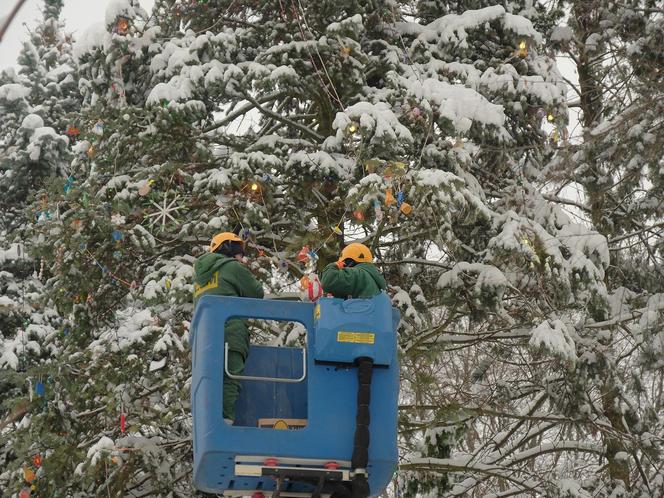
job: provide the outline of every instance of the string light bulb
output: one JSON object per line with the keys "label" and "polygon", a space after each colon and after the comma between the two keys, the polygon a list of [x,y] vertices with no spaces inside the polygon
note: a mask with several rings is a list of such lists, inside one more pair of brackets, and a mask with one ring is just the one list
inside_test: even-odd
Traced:
{"label": "string light bulb", "polygon": [[251,186],[251,190],[255,192],[259,189],[259,187],[257,183],[252,183]]}
{"label": "string light bulb", "polygon": [[521,40],[518,45],[518,57],[523,58],[527,57],[528,53],[528,49],[526,40]]}
{"label": "string light bulb", "polygon": [[119,16],[116,22],[115,27],[115,33],[122,35],[126,34],[129,28],[129,19],[125,17],[121,16]]}

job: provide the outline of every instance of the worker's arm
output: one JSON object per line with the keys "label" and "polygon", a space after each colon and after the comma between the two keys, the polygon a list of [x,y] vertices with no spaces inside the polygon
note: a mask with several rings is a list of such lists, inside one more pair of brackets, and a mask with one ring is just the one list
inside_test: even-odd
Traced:
{"label": "worker's arm", "polygon": [[336,263],[329,263],[324,269],[321,275],[321,284],[325,293],[330,293],[339,298],[345,298],[353,295],[356,284],[356,280],[358,276],[355,271],[348,269],[338,267]]}
{"label": "worker's arm", "polygon": [[261,284],[253,275],[248,268],[238,262],[233,264],[232,265],[232,282],[241,297],[258,298],[264,298],[264,293],[263,288]]}

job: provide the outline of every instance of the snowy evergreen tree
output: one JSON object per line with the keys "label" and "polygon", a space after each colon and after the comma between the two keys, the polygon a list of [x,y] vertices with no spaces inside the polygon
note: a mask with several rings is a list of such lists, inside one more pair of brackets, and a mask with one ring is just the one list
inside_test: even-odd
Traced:
{"label": "snowy evergreen tree", "polygon": [[[12,396],[5,409],[2,486],[15,494],[23,485],[32,454],[43,455],[36,487],[44,496],[191,496],[189,321],[192,313],[193,263],[215,232],[231,229],[247,240],[252,270],[269,292],[297,291],[300,279],[333,259],[344,244],[358,239],[370,245],[390,285],[389,293],[402,314],[399,337],[402,371],[400,426],[403,451],[393,493],[408,496],[658,496],[663,480],[657,467],[662,441],[661,357],[662,341],[661,238],[661,73],[661,15],[647,2],[615,3],[561,2],[554,7],[531,1],[310,2],[267,0],[260,2],[157,0],[151,16],[134,0],[112,0],[102,25],[92,26],[76,43],[74,57],[38,74],[62,75],[63,92],[78,74],[84,109],[74,119],[63,110],[75,102],[46,84],[26,86],[20,75],[4,74],[0,105],[12,113],[1,139],[12,148],[12,166],[37,146],[43,126],[77,127],[70,164],[49,163],[46,171],[66,173],[48,181],[31,206],[42,218],[30,227],[30,256],[45,261],[29,292],[42,296],[42,314],[32,310],[34,347],[20,349],[14,331],[2,342],[3,388]],[[556,68],[555,51],[567,51],[578,64],[583,133],[570,137],[565,79]],[[30,373],[45,391],[30,401],[17,361],[26,349],[31,356],[54,357]],[[297,332],[262,329],[253,338],[281,344],[297,343]],[[54,53],[33,40],[21,55],[26,67]],[[24,288],[0,274],[14,304]],[[584,198],[569,200],[565,192],[578,185]],[[19,328],[23,315],[13,314],[10,331]],[[18,259],[26,276],[34,263]],[[620,62],[604,65],[606,51]],[[3,175],[15,189],[17,176]],[[559,23],[568,10],[568,27]]]}
{"label": "snowy evergreen tree", "polygon": [[0,128],[0,289],[0,391],[2,395],[0,406],[0,460],[3,470],[0,474],[0,487],[4,493],[12,493],[21,488],[19,479],[10,476],[10,469],[19,468],[24,461],[29,461],[35,451],[29,438],[17,439],[12,429],[21,419],[26,426],[31,414],[41,406],[41,393],[47,381],[37,365],[52,358],[54,351],[49,340],[56,332],[61,319],[44,297],[42,261],[36,258],[32,227],[55,217],[55,211],[48,208],[49,200],[41,189],[55,177],[65,175],[70,158],[65,126],[67,114],[77,110],[77,79],[71,61],[71,42],[65,35],[59,19],[62,1],[48,1],[44,3],[42,21],[24,44],[19,57],[19,71],[5,70],[0,78],[0,112],[3,118]]}

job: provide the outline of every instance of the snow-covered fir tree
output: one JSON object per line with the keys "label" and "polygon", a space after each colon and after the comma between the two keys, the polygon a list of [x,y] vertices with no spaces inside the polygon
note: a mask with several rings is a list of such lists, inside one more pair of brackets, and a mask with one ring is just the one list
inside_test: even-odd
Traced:
{"label": "snow-covered fir tree", "polygon": [[[191,318],[193,263],[214,233],[231,228],[247,239],[252,270],[269,292],[293,291],[306,273],[331,261],[344,244],[357,239],[371,246],[403,318],[398,331],[402,372],[400,419],[402,457],[390,496],[658,496],[664,481],[658,462],[662,443],[661,352],[662,298],[661,113],[661,14],[648,2],[546,4],[529,1],[314,2],[267,0],[260,2],[157,0],[150,15],[134,0],[112,0],[103,22],[80,35],[71,58],[34,71],[62,83],[61,94],[49,84],[27,84],[22,74],[4,73],[0,90],[4,173],[0,181],[33,202],[23,261],[6,228],[0,262],[17,259],[25,278],[34,272],[46,283],[28,287],[41,310],[16,311],[23,289],[13,272],[0,278],[15,311],[2,315],[3,416],[0,484],[10,497],[26,486],[25,469],[36,469],[32,456],[44,456],[34,485],[43,496],[192,496],[188,327]],[[570,131],[566,79],[557,69],[555,54],[565,52],[578,66],[582,133]],[[21,58],[25,68],[56,53],[33,36]],[[297,333],[263,329],[254,338],[281,344],[297,342]],[[67,143],[56,135],[71,130],[68,151],[53,150],[47,163],[29,153]],[[25,381],[18,352],[45,359]],[[49,1],[41,34],[54,27],[61,2]],[[26,317],[42,326],[31,335],[19,331]],[[35,160],[46,173],[18,180],[20,171],[37,171]],[[584,193],[575,201],[566,194],[576,186]],[[68,93],[74,78],[81,97]]]}

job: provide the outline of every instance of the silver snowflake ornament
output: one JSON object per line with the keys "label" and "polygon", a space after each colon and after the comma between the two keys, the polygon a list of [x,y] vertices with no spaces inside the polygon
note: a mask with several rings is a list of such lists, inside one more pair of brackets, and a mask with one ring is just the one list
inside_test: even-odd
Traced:
{"label": "silver snowflake ornament", "polygon": [[169,220],[177,224],[180,222],[172,215],[183,209],[183,206],[178,204],[179,198],[178,194],[169,204],[168,199],[168,194],[165,194],[161,205],[151,200],[150,203],[157,208],[157,211],[145,215],[145,218],[150,219],[150,225],[151,227],[158,223],[161,223],[161,231],[164,231]]}

